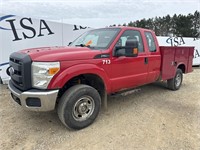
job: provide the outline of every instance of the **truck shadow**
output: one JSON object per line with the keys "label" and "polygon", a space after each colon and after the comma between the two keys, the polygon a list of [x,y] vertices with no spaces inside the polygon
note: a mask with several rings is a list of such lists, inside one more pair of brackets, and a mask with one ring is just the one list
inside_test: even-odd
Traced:
{"label": "truck shadow", "polygon": [[193,114],[194,115],[197,111],[200,112],[200,110],[196,105],[192,105],[189,103],[195,99],[190,99],[190,95],[185,94],[187,93],[182,93],[185,91],[184,84],[179,90],[175,91],[172,91],[167,88],[167,86],[166,82],[157,82],[148,85],[142,86],[140,87],[141,91],[125,96],[113,96],[109,97],[108,102],[108,110],[104,112],[103,113],[103,114],[118,113],[118,110],[123,109],[127,109],[138,110],[142,111],[149,108],[153,109],[156,113],[162,112],[171,113],[177,116],[182,116],[182,117],[189,114],[191,115]]}

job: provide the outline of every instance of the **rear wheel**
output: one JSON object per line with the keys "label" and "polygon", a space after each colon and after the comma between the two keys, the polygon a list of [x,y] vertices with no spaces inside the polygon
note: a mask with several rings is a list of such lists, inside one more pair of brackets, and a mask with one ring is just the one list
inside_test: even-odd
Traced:
{"label": "rear wheel", "polygon": [[3,84],[3,82],[0,76],[0,84]]}
{"label": "rear wheel", "polygon": [[86,85],[83,85],[79,84],[81,85],[76,85],[67,90],[61,98],[59,103],[58,106],[58,115],[63,124],[68,127],[74,129],[81,129],[86,127],[93,123],[99,113],[101,104],[101,99],[99,94],[96,89],[90,86]]}
{"label": "rear wheel", "polygon": [[183,79],[183,75],[182,70],[178,68],[176,72],[176,74],[174,78],[167,80],[168,88],[172,90],[177,90],[181,87]]}

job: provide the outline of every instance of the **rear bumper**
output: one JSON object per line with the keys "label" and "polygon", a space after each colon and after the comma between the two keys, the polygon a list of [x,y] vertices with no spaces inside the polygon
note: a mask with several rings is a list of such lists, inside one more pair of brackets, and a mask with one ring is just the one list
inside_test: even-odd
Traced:
{"label": "rear bumper", "polygon": [[11,97],[12,95],[13,100],[23,107],[24,109],[34,111],[50,111],[55,109],[55,106],[58,93],[58,90],[51,90],[47,91],[37,90],[34,89],[23,92],[18,89],[12,85],[11,81],[10,80],[8,86],[11,92]]}

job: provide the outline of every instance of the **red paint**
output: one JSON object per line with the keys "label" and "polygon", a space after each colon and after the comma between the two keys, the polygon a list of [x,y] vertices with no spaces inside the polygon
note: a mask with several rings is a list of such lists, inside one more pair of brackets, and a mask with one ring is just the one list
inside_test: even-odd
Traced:
{"label": "red paint", "polygon": [[193,57],[194,47],[177,47],[164,46],[160,47],[162,59],[162,64],[161,68],[162,74],[162,79],[165,80],[169,79],[174,77],[176,69],[180,66],[184,66],[184,73],[187,73],[192,72],[192,61]]}

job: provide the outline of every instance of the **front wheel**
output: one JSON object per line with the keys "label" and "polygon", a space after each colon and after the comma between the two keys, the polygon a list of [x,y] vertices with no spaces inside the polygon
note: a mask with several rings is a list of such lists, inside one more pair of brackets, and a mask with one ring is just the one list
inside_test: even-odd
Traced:
{"label": "front wheel", "polygon": [[67,90],[61,98],[58,105],[58,115],[62,123],[66,126],[73,129],[81,129],[86,127],[93,123],[99,113],[101,104],[101,99],[99,94],[96,89],[90,86],[86,85],[79,84],[74,86]]}
{"label": "front wheel", "polygon": [[175,91],[176,90],[177,90],[181,87],[183,79],[183,75],[182,70],[178,68],[176,72],[176,74],[174,78],[167,80],[168,88]]}

